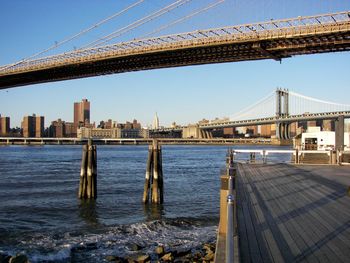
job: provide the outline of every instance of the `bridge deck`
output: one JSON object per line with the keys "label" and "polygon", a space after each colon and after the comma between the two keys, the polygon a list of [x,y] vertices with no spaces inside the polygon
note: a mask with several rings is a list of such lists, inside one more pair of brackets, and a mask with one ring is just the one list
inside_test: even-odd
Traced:
{"label": "bridge deck", "polygon": [[[242,262],[349,262],[350,254],[350,197],[348,197],[345,184],[349,185],[349,177],[343,181],[336,182],[327,176],[327,169],[306,169],[289,165],[260,165],[238,164],[238,181],[237,196],[238,230],[240,242],[240,257]],[[350,168],[334,167],[331,173],[341,175],[349,174]]]}

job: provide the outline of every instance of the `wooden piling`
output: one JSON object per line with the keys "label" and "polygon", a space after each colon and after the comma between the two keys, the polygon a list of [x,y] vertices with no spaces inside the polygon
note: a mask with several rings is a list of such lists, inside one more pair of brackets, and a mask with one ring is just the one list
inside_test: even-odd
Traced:
{"label": "wooden piling", "polygon": [[80,178],[80,182],[78,196],[81,200],[86,198],[90,199],[92,198],[97,199],[97,153],[96,146],[92,144],[92,140],[89,140],[87,145],[83,145],[83,149],[81,167]]}
{"label": "wooden piling", "polygon": [[154,162],[153,169],[153,173],[152,192],[152,203],[160,203],[159,195],[158,190],[159,190],[158,179],[158,174],[159,169],[158,160],[158,145],[156,141],[154,142],[156,142],[153,146],[153,164]]}
{"label": "wooden piling", "polygon": [[97,197],[97,150],[96,145],[93,145],[93,155],[92,172],[92,179],[93,177],[92,184],[92,198],[96,199]]}
{"label": "wooden piling", "polygon": [[149,148],[147,164],[146,169],[144,189],[143,196],[143,203],[147,203],[150,199],[152,203],[159,204],[163,203],[164,198],[163,191],[163,174],[162,163],[161,148],[158,144],[158,140],[153,140],[153,144]]}
{"label": "wooden piling", "polygon": [[152,163],[153,157],[153,153],[152,146],[149,146],[148,152],[148,156],[146,169],[145,180],[143,198],[143,203],[147,203],[149,199],[150,179],[150,176],[152,172],[153,166],[152,168],[153,161]]}
{"label": "wooden piling", "polygon": [[159,148],[158,152],[159,152],[158,156],[159,162],[158,160],[159,166],[159,179],[158,177],[159,185],[159,191],[160,203],[163,203],[164,197],[164,192],[163,185],[164,187],[163,180],[163,175],[162,158],[162,151],[160,147]]}
{"label": "wooden piling", "polygon": [[85,186],[86,182],[85,181],[86,177],[87,157],[87,145],[83,145],[82,157],[81,168],[80,177],[80,181],[78,197],[81,198],[85,198]]}

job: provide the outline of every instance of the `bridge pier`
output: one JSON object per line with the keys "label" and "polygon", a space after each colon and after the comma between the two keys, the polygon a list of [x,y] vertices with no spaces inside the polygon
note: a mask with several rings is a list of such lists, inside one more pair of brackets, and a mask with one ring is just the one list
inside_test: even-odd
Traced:
{"label": "bridge pier", "polygon": [[276,123],[276,138],[282,140],[289,140],[290,138],[290,124],[288,123]]}
{"label": "bridge pier", "polygon": [[82,158],[81,166],[80,181],[78,196],[81,199],[97,199],[97,154],[96,145],[93,145],[93,142],[90,138],[87,145],[83,145]]}
{"label": "bridge pier", "polygon": [[146,169],[144,189],[143,196],[143,203],[148,203],[151,199],[151,203],[158,204],[162,204],[164,200],[163,176],[161,147],[157,140],[153,140],[153,143],[149,147],[147,164]]}
{"label": "bridge pier", "polygon": [[341,153],[344,149],[344,117],[345,116],[341,115],[335,120],[335,141],[336,159],[336,163],[339,164],[342,162]]}

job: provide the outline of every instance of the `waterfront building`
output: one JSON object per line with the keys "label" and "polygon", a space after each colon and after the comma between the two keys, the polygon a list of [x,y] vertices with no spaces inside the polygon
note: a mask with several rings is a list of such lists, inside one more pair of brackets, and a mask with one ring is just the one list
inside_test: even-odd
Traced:
{"label": "waterfront building", "polygon": [[144,137],[142,135],[141,129],[135,129],[131,128],[133,129],[121,129],[121,138],[140,138]]}
{"label": "waterfront building", "polygon": [[80,127],[85,127],[89,125],[90,123],[90,102],[86,99],[82,99],[82,101],[80,102],[75,102],[74,105],[74,124],[76,128],[76,129]]}
{"label": "waterfront building", "polygon": [[272,129],[271,124],[267,124],[265,125],[261,125],[260,132],[260,136],[263,137],[267,137],[265,138],[271,137],[272,133]]}
{"label": "waterfront building", "polygon": [[0,115],[0,136],[7,136],[10,132],[10,117],[5,117]]}
{"label": "waterfront building", "polygon": [[44,117],[42,116],[36,116],[35,119],[35,137],[42,138],[40,137],[44,137],[44,129],[45,131],[44,124]]}
{"label": "waterfront building", "polygon": [[191,124],[189,125],[183,129],[182,134],[182,138],[186,139],[191,138],[199,138],[200,136],[200,130],[198,125],[196,124]]}
{"label": "waterfront building", "polygon": [[58,121],[52,121],[50,126],[49,129],[49,137],[53,137],[60,138],[65,137],[65,122],[60,119],[56,120]]}
{"label": "waterfront building", "polygon": [[124,128],[116,127],[110,129],[98,128],[94,128],[80,127],[77,131],[77,137],[80,138],[114,138],[112,139],[121,138],[148,138],[149,134],[148,129],[134,129],[132,128],[128,129]]}
{"label": "waterfront building", "polygon": [[39,138],[44,136],[44,117],[42,116],[37,116],[34,114],[31,116],[25,116],[21,124],[23,135],[23,137],[37,137]]}
{"label": "waterfront building", "polygon": [[223,137],[226,138],[233,138],[235,136],[236,130],[235,132],[235,127],[226,127],[224,128],[223,129]]}
{"label": "waterfront building", "polygon": [[80,138],[121,138],[121,129],[119,128],[104,129],[102,128],[94,128],[80,127],[77,131],[77,137]]}
{"label": "waterfront building", "polygon": [[110,129],[116,127],[116,122],[114,122],[110,119],[107,120],[109,121],[100,121],[100,124],[96,127],[99,128],[106,129]]}
{"label": "waterfront building", "polygon": [[335,129],[335,124],[333,120],[323,120],[322,123],[322,131],[334,131]]}
{"label": "waterfront building", "polygon": [[63,137],[76,137],[77,135],[77,129],[76,131],[75,126],[73,122],[65,122],[65,136]]}

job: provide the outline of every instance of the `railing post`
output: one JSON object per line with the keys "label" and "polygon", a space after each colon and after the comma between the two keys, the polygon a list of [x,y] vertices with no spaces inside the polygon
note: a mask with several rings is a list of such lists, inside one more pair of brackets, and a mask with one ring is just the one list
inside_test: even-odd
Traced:
{"label": "railing post", "polygon": [[234,255],[234,208],[235,204],[234,195],[228,195],[227,198],[227,223],[226,242],[226,263],[233,263]]}
{"label": "railing post", "polygon": [[295,150],[295,164],[299,164],[299,151],[297,147]]}
{"label": "railing post", "polygon": [[263,164],[266,164],[267,160],[266,150],[264,150],[262,151],[263,159]]}

